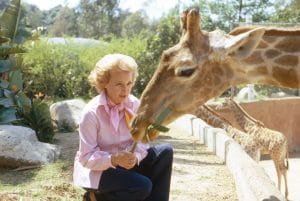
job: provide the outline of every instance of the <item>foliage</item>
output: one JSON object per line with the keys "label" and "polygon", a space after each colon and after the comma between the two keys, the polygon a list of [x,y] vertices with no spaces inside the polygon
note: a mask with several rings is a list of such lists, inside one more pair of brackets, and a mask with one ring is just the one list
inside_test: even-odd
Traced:
{"label": "foliage", "polygon": [[281,6],[284,5],[284,2],[279,2],[276,6],[276,14],[271,17],[271,21],[273,22],[280,23],[291,23],[291,25],[297,23],[299,24],[300,22],[300,0],[294,0],[285,6]]}
{"label": "foliage", "polygon": [[199,7],[202,15],[204,29],[211,31],[217,28],[228,32],[240,23],[249,21],[258,22],[264,22],[268,20],[271,14],[272,10],[271,8],[273,5],[271,0],[256,1],[256,0],[247,1],[239,0],[217,1],[211,1],[199,0]]}
{"label": "foliage", "polygon": [[180,35],[180,28],[179,17],[177,13],[177,8],[175,8],[166,16],[160,21],[155,30],[155,34],[147,38],[147,46],[145,50],[137,59],[139,63],[140,69],[139,71],[140,75],[136,84],[136,87],[134,91],[136,95],[140,95],[151,78],[158,64],[160,56],[163,51],[174,45],[179,41]]}
{"label": "foliage", "polygon": [[96,0],[92,1],[80,0],[80,6],[79,15],[78,22],[79,20],[80,30],[81,36],[85,37],[98,39],[100,37],[106,34],[120,35],[122,20],[126,17],[124,17],[122,12],[119,7],[119,0]]}
{"label": "foliage", "polygon": [[123,39],[111,38],[111,42],[108,44],[99,40],[99,44],[86,47],[75,43],[71,41],[66,44],[55,44],[45,41],[38,41],[32,47],[32,44],[27,43],[28,51],[23,60],[24,66],[23,70],[25,76],[24,80],[25,84],[24,90],[29,97],[33,97],[37,93],[41,92],[56,99],[68,99],[80,96],[86,98],[96,94],[91,88],[87,80],[88,75],[98,60],[105,55],[111,53],[121,53],[129,55],[137,59],[144,50],[146,45],[144,40],[138,37],[128,39]]}
{"label": "foliage", "polygon": [[130,38],[135,36],[139,34],[144,30],[145,30],[149,27],[149,23],[145,15],[146,14],[141,11],[136,11],[138,12],[133,13],[128,16],[127,16],[122,25],[122,34],[121,32],[122,37]]}
{"label": "foliage", "polygon": [[28,52],[24,57],[24,66],[23,70],[25,76],[24,80],[25,84],[25,92],[29,97],[33,97],[37,93],[41,92],[48,96],[62,98],[72,98],[75,96],[83,96],[87,91],[81,91],[87,89],[86,72],[85,65],[80,60],[80,54],[84,54],[81,47],[77,47],[71,44],[62,45],[60,44],[53,44],[41,41],[37,41],[32,47],[31,44],[27,44]]}
{"label": "foliage", "polygon": [[54,36],[61,37],[64,35],[73,36],[74,36],[78,35],[78,31],[77,16],[74,10],[67,7],[63,7],[58,13],[55,17],[53,25],[51,26],[49,30],[49,34]]}
{"label": "foliage", "polygon": [[64,119],[62,120],[61,121],[56,124],[58,124],[57,126],[58,132],[64,132],[62,133],[70,132],[74,132],[76,129],[75,130],[76,126],[75,124],[69,124],[71,123]]}
{"label": "foliage", "polygon": [[38,99],[34,99],[31,104],[31,106],[27,107],[20,108],[18,111],[18,116],[20,119],[14,124],[21,125],[32,128],[34,130],[39,141],[44,142],[52,142],[54,135],[54,130],[51,118],[48,104],[44,101]]}
{"label": "foliage", "polygon": [[0,124],[8,124],[16,119],[16,110],[18,107],[22,107],[29,104],[29,101],[22,91],[23,88],[22,75],[20,68],[22,62],[21,58],[17,53],[24,53],[25,50],[20,46],[13,43],[16,33],[16,29],[18,25],[19,13],[20,5],[20,1],[16,0],[12,1],[8,8],[4,11],[0,17]]}

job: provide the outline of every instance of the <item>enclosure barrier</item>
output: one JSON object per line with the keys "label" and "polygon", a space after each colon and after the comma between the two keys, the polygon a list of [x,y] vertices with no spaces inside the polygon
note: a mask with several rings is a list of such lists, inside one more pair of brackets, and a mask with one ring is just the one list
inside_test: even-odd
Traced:
{"label": "enclosure barrier", "polygon": [[224,130],[216,128],[211,127],[201,120],[195,117],[191,117],[191,134],[199,138],[201,143],[205,144],[208,148],[209,151],[211,151],[224,161],[232,174],[234,179],[238,197],[240,201],[284,201],[285,199],[275,185],[268,176],[262,167],[249,156],[241,147],[241,146],[228,136],[226,134]]}

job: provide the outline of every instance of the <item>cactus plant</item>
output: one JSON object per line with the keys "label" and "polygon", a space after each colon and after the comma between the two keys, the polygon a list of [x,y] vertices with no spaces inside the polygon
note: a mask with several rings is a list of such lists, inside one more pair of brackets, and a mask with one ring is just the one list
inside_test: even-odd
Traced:
{"label": "cactus plant", "polygon": [[0,17],[0,124],[6,124],[16,120],[16,109],[25,105],[30,105],[30,101],[24,94],[22,90],[23,84],[22,78],[22,74],[20,69],[21,63],[21,57],[17,55],[25,52],[24,48],[20,45],[14,44],[14,40],[16,33],[19,18],[20,10],[20,0],[12,0],[9,6],[3,12]]}

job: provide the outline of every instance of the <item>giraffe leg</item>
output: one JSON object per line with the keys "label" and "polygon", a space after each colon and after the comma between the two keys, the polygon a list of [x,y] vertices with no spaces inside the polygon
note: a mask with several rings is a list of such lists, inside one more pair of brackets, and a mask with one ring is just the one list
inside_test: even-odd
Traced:
{"label": "giraffe leg", "polygon": [[277,183],[279,191],[281,191],[281,175],[280,166],[277,160],[275,159],[273,158],[275,157],[271,157],[274,163],[277,175]]}
{"label": "giraffe leg", "polygon": [[285,164],[285,160],[283,158],[281,161],[280,167],[280,171],[284,178],[285,186],[285,196],[286,200],[288,196],[288,191],[287,176],[287,172],[288,168]]}
{"label": "giraffe leg", "polygon": [[287,200],[288,196],[288,191],[287,178],[286,169],[283,174],[285,183],[285,197]]}

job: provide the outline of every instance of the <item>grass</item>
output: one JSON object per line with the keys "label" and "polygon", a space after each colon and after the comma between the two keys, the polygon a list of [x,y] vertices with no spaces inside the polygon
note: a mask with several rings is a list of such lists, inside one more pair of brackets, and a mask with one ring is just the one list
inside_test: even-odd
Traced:
{"label": "grass", "polygon": [[75,201],[82,200],[82,196],[84,192],[83,189],[74,187],[71,182],[72,176],[73,161],[59,159],[54,163],[49,164],[35,169],[21,171],[5,170],[0,170],[0,201]]}

